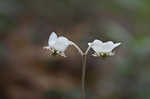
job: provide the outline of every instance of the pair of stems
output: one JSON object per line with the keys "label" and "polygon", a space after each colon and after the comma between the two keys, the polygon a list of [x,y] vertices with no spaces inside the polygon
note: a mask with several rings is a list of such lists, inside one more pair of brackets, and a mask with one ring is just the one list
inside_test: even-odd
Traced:
{"label": "pair of stems", "polygon": [[86,60],[89,49],[90,51],[91,46],[90,45],[84,53],[80,48],[81,47],[78,47],[75,43],[71,42],[74,47],[78,50],[82,57],[82,71],[81,84],[81,99],[85,99],[85,81],[86,67]]}

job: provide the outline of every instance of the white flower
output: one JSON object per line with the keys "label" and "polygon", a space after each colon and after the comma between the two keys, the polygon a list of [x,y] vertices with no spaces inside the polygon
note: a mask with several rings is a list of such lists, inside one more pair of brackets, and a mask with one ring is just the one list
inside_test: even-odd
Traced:
{"label": "white flower", "polygon": [[96,52],[92,55],[95,56],[101,56],[105,57],[106,56],[111,56],[115,54],[111,51],[115,48],[117,47],[122,43],[114,43],[111,41],[103,42],[99,40],[95,40],[91,43],[88,43],[89,46],[91,46],[91,48]]}
{"label": "white flower", "polygon": [[56,56],[57,54],[62,56],[66,57],[66,55],[64,53],[68,46],[71,45],[71,41],[70,41],[65,37],[62,36],[58,37],[57,36],[55,32],[52,32],[50,36],[49,35],[48,46],[44,47],[44,49],[50,50],[50,55]]}

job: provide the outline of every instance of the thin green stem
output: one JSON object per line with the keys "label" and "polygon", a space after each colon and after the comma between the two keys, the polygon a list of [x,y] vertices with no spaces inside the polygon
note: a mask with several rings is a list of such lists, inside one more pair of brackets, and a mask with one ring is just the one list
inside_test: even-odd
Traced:
{"label": "thin green stem", "polygon": [[90,50],[93,44],[91,44],[87,49],[85,52],[85,55],[87,55],[89,50]]}
{"label": "thin green stem", "polygon": [[86,54],[83,54],[82,57],[82,76],[81,81],[82,79],[81,83],[82,81],[81,85],[82,83],[81,88],[82,88],[81,91],[81,99],[85,99],[85,81],[86,67]]}
{"label": "thin green stem", "polygon": [[74,42],[70,41],[71,45],[73,45],[79,52],[82,57],[82,71],[81,84],[81,99],[85,99],[85,81],[86,67],[86,57],[88,53],[89,49],[90,51],[91,46],[89,46],[85,52],[84,54],[83,52],[78,45],[77,46]]}
{"label": "thin green stem", "polygon": [[78,45],[77,46],[74,42],[70,41],[71,44],[79,51],[80,55],[83,55],[83,52]]}

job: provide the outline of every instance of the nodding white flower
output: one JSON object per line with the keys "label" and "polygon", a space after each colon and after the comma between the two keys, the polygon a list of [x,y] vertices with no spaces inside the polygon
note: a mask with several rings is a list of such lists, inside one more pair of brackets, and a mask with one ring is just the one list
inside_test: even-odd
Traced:
{"label": "nodding white flower", "polygon": [[58,37],[57,36],[55,32],[52,32],[50,36],[49,35],[48,46],[45,46],[44,49],[50,50],[50,55],[57,56],[55,55],[60,55],[66,57],[66,55],[64,53],[68,46],[71,45],[71,41],[70,41],[65,37],[62,36]]}
{"label": "nodding white flower", "polygon": [[112,56],[115,54],[111,51],[115,48],[117,47],[122,43],[114,43],[111,41],[103,42],[99,40],[95,40],[91,43],[88,43],[89,46],[91,46],[91,48],[96,52],[92,55],[95,56],[102,56],[103,57],[108,56]]}

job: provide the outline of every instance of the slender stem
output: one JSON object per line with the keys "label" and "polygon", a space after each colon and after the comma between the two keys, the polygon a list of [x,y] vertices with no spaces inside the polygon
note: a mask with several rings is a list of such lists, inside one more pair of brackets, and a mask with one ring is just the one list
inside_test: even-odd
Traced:
{"label": "slender stem", "polygon": [[81,55],[83,55],[83,51],[81,50],[79,46],[77,46],[74,42],[70,41],[73,46],[78,50]]}
{"label": "slender stem", "polygon": [[86,56],[88,52],[92,46],[93,45],[90,45],[85,52],[85,54]]}
{"label": "slender stem", "polygon": [[87,54],[91,47],[90,45],[85,52],[84,54],[83,52],[80,48],[80,47],[75,44],[74,42],[70,41],[73,46],[78,50],[82,57],[82,71],[81,84],[81,99],[85,99],[85,81],[86,67],[86,58]]}
{"label": "slender stem", "polygon": [[85,99],[85,81],[86,67],[86,54],[83,54],[82,57],[82,76],[81,80],[82,84],[81,82],[81,89],[82,87],[81,92],[81,99]]}

